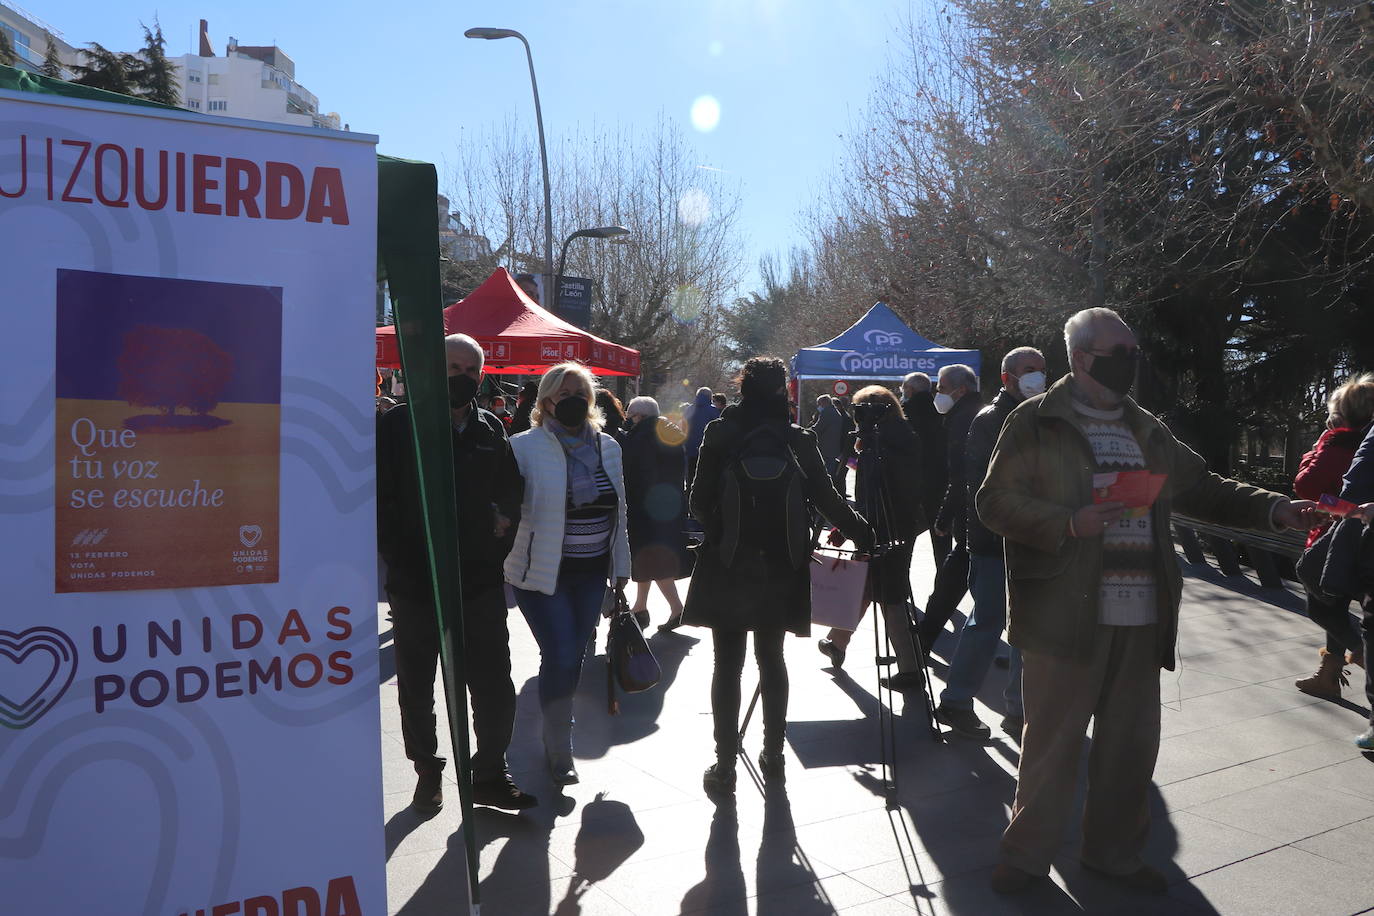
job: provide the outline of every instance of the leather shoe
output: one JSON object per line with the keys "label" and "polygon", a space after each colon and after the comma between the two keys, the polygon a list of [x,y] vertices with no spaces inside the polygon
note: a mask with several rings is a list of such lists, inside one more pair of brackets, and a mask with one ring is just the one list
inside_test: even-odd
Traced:
{"label": "leather shoe", "polygon": [[419,771],[412,801],[412,807],[419,812],[429,814],[435,813],[441,810],[443,806],[442,783],[442,769]]}
{"label": "leather shoe", "polygon": [[571,759],[556,761],[552,760],[548,762],[552,783],[556,786],[562,787],[577,784],[579,780],[579,776]]}
{"label": "leather shoe", "polygon": [[818,641],[818,648],[820,652],[828,658],[835,669],[839,669],[843,667],[846,655],[846,650],[828,639],[823,638]]}
{"label": "leather shoe", "polygon": [[990,728],[985,724],[981,720],[973,710],[951,707],[942,704],[936,709],[937,719],[946,725],[957,734],[977,740],[983,740],[989,738],[991,734]]}
{"label": "leather shoe", "polygon": [[990,880],[990,887],[999,894],[1016,894],[1024,892],[1036,884],[1044,880],[1044,876],[1033,875],[1020,869],[1005,863],[1000,863],[994,867]]}
{"label": "leather shoe", "polygon": [[923,686],[923,680],[919,672],[900,672],[888,677],[882,677],[878,680],[882,686],[894,691],[903,692],[911,690],[921,690]]}
{"label": "leather shoe", "polygon": [[1082,864],[1085,869],[1115,882],[1134,891],[1158,896],[1166,894],[1168,890],[1168,880],[1162,872],[1150,865],[1143,865],[1133,872],[1125,874],[1110,873],[1084,862]]}
{"label": "leather shoe", "polygon": [[512,777],[507,773],[498,778],[473,783],[473,804],[509,810],[524,810],[535,806],[539,803],[536,797],[519,789],[514,783]]}

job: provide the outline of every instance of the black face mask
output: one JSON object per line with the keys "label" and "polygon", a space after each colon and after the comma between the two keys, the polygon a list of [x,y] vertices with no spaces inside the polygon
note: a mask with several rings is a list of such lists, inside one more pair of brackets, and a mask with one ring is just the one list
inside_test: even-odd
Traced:
{"label": "black face mask", "polygon": [[579,427],[586,421],[589,410],[589,401],[581,395],[571,395],[556,403],[554,411],[555,418],[563,427],[571,429]]}
{"label": "black face mask", "polygon": [[478,382],[465,373],[448,377],[449,402],[452,408],[460,409],[471,403],[476,396],[478,388]]}
{"label": "black face mask", "polygon": [[1132,389],[1136,374],[1137,360],[1134,355],[1122,352],[1109,355],[1094,355],[1092,364],[1088,371],[1089,376],[1114,393],[1124,398]]}

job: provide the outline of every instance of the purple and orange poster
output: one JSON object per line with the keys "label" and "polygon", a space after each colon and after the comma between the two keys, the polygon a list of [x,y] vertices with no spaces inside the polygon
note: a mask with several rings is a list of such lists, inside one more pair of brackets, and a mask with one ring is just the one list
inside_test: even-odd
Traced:
{"label": "purple and orange poster", "polygon": [[278,582],[279,576],[279,501],[282,295],[281,288],[59,269],[56,286],[55,591],[66,592],[184,588]]}

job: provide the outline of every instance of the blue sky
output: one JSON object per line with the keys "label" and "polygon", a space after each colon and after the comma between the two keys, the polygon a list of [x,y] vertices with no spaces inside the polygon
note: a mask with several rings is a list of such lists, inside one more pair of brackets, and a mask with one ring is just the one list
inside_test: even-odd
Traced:
{"label": "blue sky", "polygon": [[[253,0],[114,4],[83,0],[25,0],[25,5],[78,47],[94,40],[116,50],[132,50],[142,43],[139,22],[159,17],[172,54],[192,52],[195,27],[205,17],[217,54],[231,34],[242,44],[277,44],[297,62],[297,78],[356,131],[378,134],[381,152],[438,163],[441,182],[462,138],[511,118],[534,123],[525,57],[518,41],[468,41],[461,34],[471,26],[513,27],[528,36],[534,52],[546,129],[551,139],[583,123],[651,125],[660,112],[681,123],[706,165],[722,169],[739,182],[747,271],[740,281],[749,288],[759,254],[785,251],[800,239],[797,216],[823,188],[843,147],[840,136],[860,113],[910,0],[527,0],[377,3],[352,0],[303,4]],[[719,100],[720,118],[713,131],[696,130],[690,116],[693,102],[705,95]]]}

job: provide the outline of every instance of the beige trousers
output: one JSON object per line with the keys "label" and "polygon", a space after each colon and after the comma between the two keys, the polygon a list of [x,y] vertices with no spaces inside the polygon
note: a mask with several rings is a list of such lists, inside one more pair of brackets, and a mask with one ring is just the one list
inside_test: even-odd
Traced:
{"label": "beige trousers", "polygon": [[1074,801],[1081,751],[1090,719],[1094,720],[1080,858],[1089,865],[1112,874],[1129,874],[1144,864],[1140,856],[1149,828],[1149,792],[1160,741],[1159,664],[1155,625],[1143,626],[1100,626],[1092,658],[1080,662],[1024,650],[1023,681],[1025,724],[1015,800],[1010,821],[1001,841],[1001,861],[1034,875],[1046,875],[1062,841]]}

